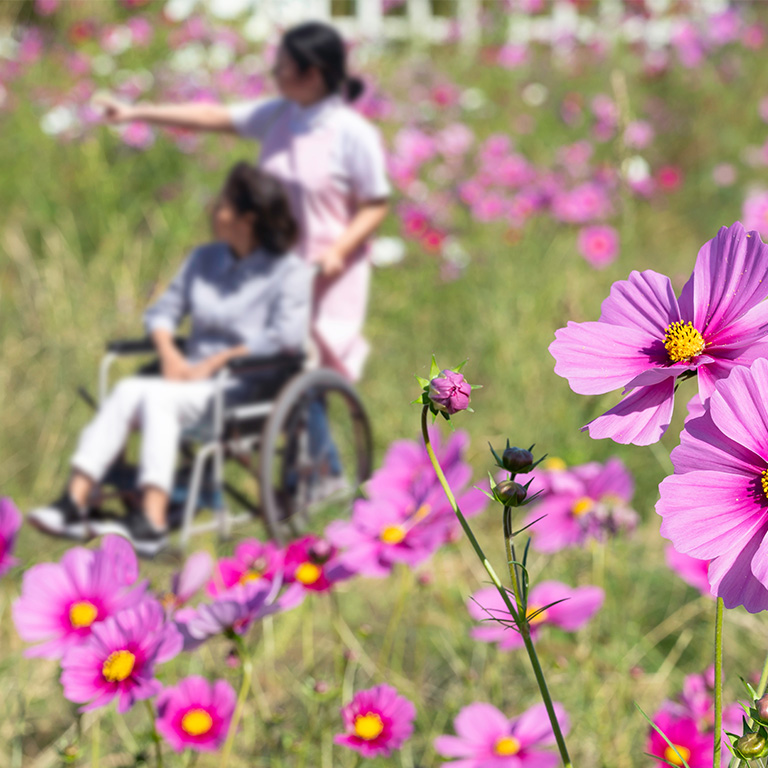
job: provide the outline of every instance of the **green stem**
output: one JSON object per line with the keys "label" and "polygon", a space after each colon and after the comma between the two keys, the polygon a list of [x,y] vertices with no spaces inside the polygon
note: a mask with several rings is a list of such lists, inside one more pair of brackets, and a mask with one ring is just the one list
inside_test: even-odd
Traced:
{"label": "green stem", "polygon": [[[434,452],[429,436],[427,418],[430,409],[426,405],[422,411],[421,425],[425,447],[436,474],[452,508],[483,566],[497,589],[511,615],[518,623],[540,691],[543,702],[547,711],[564,768],[572,768],[572,764],[545,680],[543,672],[530,637],[529,627],[525,617],[523,604],[520,600],[518,579],[510,535],[508,545],[508,556],[515,597],[522,610],[518,611],[485,554],[460,509]],[[522,623],[518,618],[521,613],[523,617]]]}
{"label": "green stem", "polygon": [[714,739],[713,768],[720,768],[721,762],[722,718],[722,671],[723,649],[722,631],[723,623],[723,599],[718,597],[716,603],[715,638],[715,673],[714,692],[715,706]]}
{"label": "green stem", "polygon": [[236,732],[241,718],[250,684],[252,672],[252,659],[241,651],[240,653],[243,669],[243,678],[237,701],[236,706],[220,761],[220,768],[225,768],[228,764]]}
{"label": "green stem", "polygon": [[157,768],[163,768],[162,744],[161,739],[156,727],[156,715],[152,704],[150,700],[145,700],[146,707],[152,724],[152,738],[154,742]]}
{"label": "green stem", "polygon": [[100,731],[100,721],[97,717],[92,726],[92,738],[91,759],[93,768],[98,768],[99,764]]}
{"label": "green stem", "polygon": [[766,692],[766,687],[768,684],[768,655],[767,655],[763,666],[761,676],[758,684],[757,691],[757,699],[761,698]]}

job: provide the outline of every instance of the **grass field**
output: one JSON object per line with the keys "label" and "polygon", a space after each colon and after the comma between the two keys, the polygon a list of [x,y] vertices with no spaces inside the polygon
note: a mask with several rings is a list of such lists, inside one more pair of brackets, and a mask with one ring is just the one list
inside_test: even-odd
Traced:
{"label": "grass field", "polygon": [[[510,71],[436,50],[430,63],[453,82],[485,92],[488,106],[466,119],[479,138],[510,129],[510,118],[523,110],[535,117],[535,131],[515,138],[519,150],[541,164],[578,136],[558,119],[556,106],[568,92],[607,93],[624,81],[632,114],[658,115],[653,154],[684,169],[681,190],[645,201],[626,195],[612,223],[621,231],[621,257],[604,271],[593,271],[575,251],[575,228],[537,217],[514,239],[500,225],[475,223],[463,212],[453,225],[472,261],[457,281],[442,281],[437,260],[411,243],[404,263],[375,272],[367,332],[373,350],[360,391],[373,418],[377,462],[393,440],[418,436],[415,374],[425,375],[433,352],[444,366],[468,359],[467,378],[484,386],[473,397],[474,412],[456,420],[472,437],[470,457],[479,482],[491,465],[486,443],[530,445],[573,464],[619,455],[638,479],[634,505],[643,519],[634,536],[589,549],[533,558],[533,577],[604,586],[607,601],[594,620],[573,637],[552,628],[538,644],[553,695],[571,714],[570,746],[575,766],[630,768],[652,764],[644,754],[647,725],[633,703],[650,713],[679,691],[684,675],[703,671],[711,662],[714,603],[688,587],[665,565],[654,505],[693,383],[681,386],[675,422],[660,445],[649,449],[592,441],[578,428],[616,400],[579,397],[554,372],[547,346],[565,321],[595,319],[612,282],[634,269],[652,268],[671,276],[678,291],[690,272],[699,246],[739,217],[745,192],[766,170],[743,165],[743,150],[767,138],[756,106],[768,89],[761,51],[706,62],[696,70],[674,67],[661,78],[644,78],[633,55],[619,52],[597,65],[581,59],[570,72],[557,67],[542,52],[528,68]],[[0,113],[0,490],[24,510],[59,493],[79,431],[90,415],[74,392],[80,384],[93,388],[105,339],[137,335],[143,309],[157,285],[169,279],[190,247],[210,237],[203,211],[231,162],[255,156],[255,144],[209,136],[194,154],[185,155],[163,134],[146,152],[125,147],[106,128],[94,127],[82,142],[61,143],[39,131],[40,105],[26,96],[36,89],[57,90],[64,75],[44,57],[10,88],[15,107]],[[505,653],[471,639],[465,601],[486,579],[466,540],[443,548],[417,575],[404,568],[384,581],[355,579],[338,588],[336,607],[323,594],[254,628],[248,639],[255,659],[254,684],[231,765],[324,768],[356,766],[356,756],[331,743],[341,724],[337,708],[357,689],[388,681],[415,702],[418,711],[415,736],[399,754],[378,764],[428,768],[441,764],[431,740],[449,732],[458,709],[474,701],[489,701],[512,716],[536,702],[535,683],[521,652]],[[0,767],[64,765],[56,750],[75,745],[80,750],[69,764],[86,765],[93,757],[95,732],[102,767],[154,764],[146,712],[137,706],[123,718],[109,708],[74,725],[75,706],[62,698],[56,663],[25,658],[9,612],[24,570],[18,567],[0,582]],[[726,701],[740,695],[739,678],[760,670],[766,650],[766,620],[737,609],[726,616]],[[240,672],[226,665],[229,644],[222,639],[163,667],[169,680],[194,673],[228,677],[237,686]],[[382,89],[403,105],[409,102],[402,74],[420,53],[402,49],[385,54],[370,67]],[[59,558],[67,546],[24,527],[17,548],[24,567]],[[500,515],[491,507],[473,526],[498,567],[505,562]],[[521,86],[534,80],[549,89],[546,104],[535,109],[519,101]],[[257,522],[226,542],[203,538],[198,545],[223,556],[240,537],[264,534]],[[737,164],[740,178],[733,187],[719,188],[711,180],[715,163]],[[161,589],[173,570],[168,564],[145,564],[144,573]],[[624,157],[617,141],[596,150],[608,164]],[[393,214],[382,233],[396,235],[400,229]],[[193,763],[167,752],[167,766]],[[196,765],[218,765],[218,756],[201,756]]]}

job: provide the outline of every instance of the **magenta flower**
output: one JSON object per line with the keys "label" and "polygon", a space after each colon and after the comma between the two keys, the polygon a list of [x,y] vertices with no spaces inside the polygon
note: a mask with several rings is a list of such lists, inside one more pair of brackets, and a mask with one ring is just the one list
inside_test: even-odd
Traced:
{"label": "magenta flower", "polygon": [[102,707],[117,698],[117,711],[124,714],[136,701],[150,698],[158,693],[163,686],[154,678],[155,666],[174,658],[183,648],[182,636],[173,623],[166,621],[163,607],[155,600],[146,600],[136,607],[127,609],[94,626],[90,636],[85,644],[69,649],[63,658],[61,680],[65,697],[71,701],[87,704],[80,711],[87,711]]}
{"label": "magenta flower", "polygon": [[191,676],[182,680],[174,686],[164,689],[158,697],[156,727],[158,731],[174,750],[181,752],[188,748],[197,751],[216,751],[225,741],[235,707],[236,697],[232,687],[225,679],[211,683],[199,676]]}
{"label": "magenta flower", "polygon": [[237,545],[233,558],[223,558],[218,561],[216,569],[211,580],[208,585],[208,593],[215,596],[229,589],[237,584],[243,584],[261,579],[272,580],[276,574],[282,571],[283,561],[282,551],[272,542],[263,542],[256,539],[250,539]]}
{"label": "magenta flower", "polygon": [[171,582],[171,590],[162,596],[161,601],[170,614],[182,607],[194,597],[209,581],[213,567],[213,561],[211,555],[204,551],[198,551],[188,557],[181,571],[173,575]]}
{"label": "magenta flower", "polygon": [[338,549],[332,544],[315,536],[310,535],[290,543],[284,552],[284,582],[289,585],[289,592],[298,589],[299,593],[328,591],[337,582],[351,577],[354,573],[340,561]]}
{"label": "magenta flower", "polygon": [[702,560],[710,560],[708,579],[713,594],[723,598],[727,608],[743,605],[752,614],[768,608],[768,560],[765,537],[768,532],[768,446],[764,437],[768,432],[768,414],[764,408],[768,391],[768,361],[760,358],[749,368],[736,368],[727,379],[719,381],[701,416],[688,419],[679,446],[671,453],[675,474],[662,480],[656,510],[662,517],[661,534],[670,540],[677,551]]}
{"label": "magenta flower", "polygon": [[654,724],[661,729],[674,748],[654,729],[650,730],[646,750],[650,754],[675,766],[684,766],[683,759],[688,764],[689,768],[709,768],[712,764],[712,757],[713,745],[711,736],[700,732],[694,719],[686,716],[676,716],[662,709],[654,719]]}
{"label": "magenta flower", "polygon": [[768,250],[756,232],[746,233],[738,221],[729,228],[722,227],[716,237],[705,244],[699,252],[693,273],[677,301],[668,278],[651,270],[631,273],[628,280],[615,282],[608,297],[603,303],[599,322],[570,323],[556,332],[556,339],[548,348],[556,361],[555,373],[568,379],[571,389],[580,394],[602,394],[621,387],[626,396],[614,407],[585,426],[593,438],[610,438],[618,442],[645,445],[658,441],[671,421],[676,378],[698,372],[699,393],[704,400],[712,393],[715,381],[728,375],[735,367],[747,365],[768,351],[765,340],[768,329],[768,304],[762,301],[768,294]]}
{"label": "magenta flower", "polygon": [[[533,639],[537,636],[541,627],[550,624],[569,632],[574,632],[586,624],[601,607],[604,600],[604,591],[598,587],[588,586],[573,589],[562,583],[554,581],[544,581],[532,588],[529,595],[527,611]],[[481,621],[482,625],[472,629],[471,636],[477,640],[496,643],[503,651],[523,646],[523,641],[503,600],[494,586],[478,590],[467,603],[468,611],[474,619]]]}
{"label": "magenta flower", "polygon": [[671,570],[675,571],[685,582],[705,595],[711,596],[708,575],[709,560],[702,560],[677,552],[672,545],[668,545],[665,551],[665,557],[667,564]]}
{"label": "magenta flower", "polygon": [[768,236],[768,191],[760,190],[756,190],[749,194],[744,201],[743,205],[742,214],[744,221],[744,226],[759,232],[761,236]]}
{"label": "magenta flower", "polygon": [[633,478],[621,460],[612,457],[605,465],[593,462],[567,469],[537,469],[529,476],[534,479],[530,487],[530,494],[541,492],[540,500],[532,505],[523,525],[532,525],[533,544],[539,551],[551,553],[564,548],[583,545],[590,538],[604,539],[608,535],[616,535],[619,531],[634,529],[638,514],[629,506],[635,489]]}
{"label": "magenta flower", "polygon": [[0,577],[17,564],[18,560],[12,556],[14,550],[16,537],[22,522],[21,515],[11,499],[7,497],[0,497]]}
{"label": "magenta flower", "polygon": [[451,415],[468,408],[471,395],[471,387],[462,374],[445,368],[438,376],[431,379],[429,386],[429,398],[436,409]]}
{"label": "magenta flower", "polygon": [[127,540],[119,536],[105,536],[98,550],[76,547],[66,551],[59,564],[49,563],[35,565],[24,573],[21,596],[14,602],[12,610],[15,624],[20,636],[27,642],[40,644],[27,649],[25,655],[34,657],[61,658],[67,650],[84,642],[99,623],[125,609],[134,607],[145,598],[146,582],[136,584],[138,566],[133,548]]}
{"label": "magenta flower", "polygon": [[619,236],[617,231],[612,227],[605,225],[586,226],[580,230],[577,243],[579,251],[589,264],[597,269],[601,269],[612,263],[617,257],[619,250]]}
{"label": "magenta flower", "polygon": [[[545,706],[541,704],[535,705],[516,718],[510,719],[491,704],[477,702],[463,708],[453,722],[457,736],[445,735],[437,737],[434,742],[435,750],[445,757],[462,758],[454,762],[443,762],[441,768],[537,768],[553,768],[559,764],[560,759],[557,753],[546,751],[546,748],[555,744],[555,739]],[[562,705],[555,701],[554,706],[557,719],[564,735],[568,734],[569,726],[568,717]]]}
{"label": "magenta flower", "polygon": [[416,711],[412,702],[399,694],[394,687],[387,685],[380,685],[358,692],[349,704],[340,709],[345,728],[345,733],[334,736],[334,743],[345,746],[358,752],[365,758],[390,755],[395,750],[399,749],[412,733]]}

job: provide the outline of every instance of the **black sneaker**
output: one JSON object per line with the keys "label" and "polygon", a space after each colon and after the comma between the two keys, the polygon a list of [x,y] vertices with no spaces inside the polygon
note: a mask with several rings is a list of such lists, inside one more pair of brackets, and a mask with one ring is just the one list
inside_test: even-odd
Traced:
{"label": "black sneaker", "polygon": [[91,530],[88,519],[88,512],[77,507],[71,499],[66,490],[59,499],[46,506],[36,508],[30,511],[26,518],[28,522],[40,530],[51,535],[82,541],[86,541],[92,538],[94,534]]}
{"label": "black sneaker", "polygon": [[168,546],[169,540],[168,529],[158,530],[149,523],[143,514],[136,514],[121,518],[107,518],[92,521],[91,527],[95,535],[118,534],[129,540],[138,554],[145,557],[152,558]]}

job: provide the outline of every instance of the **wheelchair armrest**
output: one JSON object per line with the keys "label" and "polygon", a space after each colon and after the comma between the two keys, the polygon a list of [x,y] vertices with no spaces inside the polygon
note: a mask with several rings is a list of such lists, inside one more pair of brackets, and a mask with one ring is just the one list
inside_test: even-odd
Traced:
{"label": "wheelchair armrest", "polygon": [[[107,351],[119,355],[127,355],[151,353],[155,351],[155,347],[152,339],[146,337],[139,339],[122,339],[109,341],[106,346]],[[174,337],[174,342],[183,352],[187,340],[183,337]]]}
{"label": "wheelchair armrest", "polygon": [[243,356],[231,359],[226,365],[227,369],[235,373],[275,369],[300,369],[306,357],[304,353],[294,354],[283,354],[268,357],[258,356]]}

